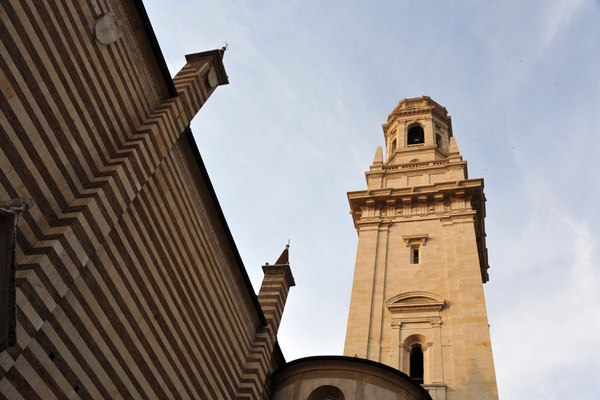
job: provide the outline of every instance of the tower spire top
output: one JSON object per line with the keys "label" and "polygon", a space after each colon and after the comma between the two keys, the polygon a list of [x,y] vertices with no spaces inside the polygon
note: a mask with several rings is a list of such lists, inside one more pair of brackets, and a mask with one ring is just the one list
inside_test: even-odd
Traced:
{"label": "tower spire top", "polygon": [[403,99],[388,116],[387,121],[383,126],[383,131],[386,142],[386,149],[384,160],[386,165],[394,165],[405,164],[413,162],[434,161],[448,158],[449,142],[452,135],[451,119],[446,109],[427,96],[417,98]]}
{"label": "tower spire top", "polygon": [[285,248],[275,263],[275,265],[289,265],[289,242],[288,240],[288,244],[286,244]]}

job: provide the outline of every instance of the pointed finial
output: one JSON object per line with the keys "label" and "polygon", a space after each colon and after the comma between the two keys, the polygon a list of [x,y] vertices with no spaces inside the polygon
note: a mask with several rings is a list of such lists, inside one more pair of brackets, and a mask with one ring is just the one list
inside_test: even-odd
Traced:
{"label": "pointed finial", "polygon": [[459,152],[455,137],[453,136],[450,137],[449,153],[459,153]]}
{"label": "pointed finial", "polygon": [[282,265],[289,264],[289,241],[288,239],[288,243],[283,251],[280,256],[275,263],[275,265]]}
{"label": "pointed finial", "polygon": [[219,53],[222,60],[224,58],[224,54],[225,52],[228,48],[228,44],[229,43],[225,42],[225,46],[223,46],[220,50],[219,48]]}
{"label": "pointed finial", "polygon": [[383,162],[383,153],[382,148],[383,147],[379,146],[377,148],[373,162],[374,165],[382,164]]}

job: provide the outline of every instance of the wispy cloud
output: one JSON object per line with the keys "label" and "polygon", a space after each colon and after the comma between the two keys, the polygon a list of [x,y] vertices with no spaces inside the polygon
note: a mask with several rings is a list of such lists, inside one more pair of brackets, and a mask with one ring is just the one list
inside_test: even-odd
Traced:
{"label": "wispy cloud", "polygon": [[185,54],[230,45],[224,61],[232,84],[218,89],[192,125],[215,188],[255,287],[262,279],[260,265],[276,259],[288,238],[292,238],[291,261],[297,285],[290,293],[279,338],[288,360],[310,354],[342,352],[357,241],[344,192],[366,188],[363,172],[368,169],[377,146],[384,144],[380,125],[401,98],[426,94],[447,107],[453,118],[454,132],[472,177],[486,178],[488,248],[492,275],[486,289],[499,388],[503,399],[599,398],[599,349],[593,336],[600,326],[598,305],[600,213],[596,204],[600,189],[596,166],[600,101],[599,67],[600,17],[598,3],[583,0],[478,2],[457,0],[446,4],[414,1],[338,2],[271,1],[267,3],[145,0],[171,72],[180,69]]}
{"label": "wispy cloud", "polygon": [[547,8],[543,11],[542,16],[540,33],[539,38],[539,52],[542,52],[555,41],[555,39],[563,33],[569,26],[572,22],[577,12],[579,12],[586,0],[562,0],[549,3]]}

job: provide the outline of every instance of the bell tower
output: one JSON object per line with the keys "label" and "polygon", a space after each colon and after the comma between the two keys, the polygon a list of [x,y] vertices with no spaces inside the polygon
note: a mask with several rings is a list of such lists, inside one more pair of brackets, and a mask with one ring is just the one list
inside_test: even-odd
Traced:
{"label": "bell tower", "polygon": [[485,199],[482,179],[468,179],[466,162],[460,156],[447,110],[427,96],[401,100],[383,126],[386,148],[385,154],[378,147],[372,167],[366,174],[367,190],[348,193],[352,217],[359,237],[344,354],[374,360],[401,370],[422,384],[435,400],[498,399],[483,286],[488,280],[487,250],[485,243]]}

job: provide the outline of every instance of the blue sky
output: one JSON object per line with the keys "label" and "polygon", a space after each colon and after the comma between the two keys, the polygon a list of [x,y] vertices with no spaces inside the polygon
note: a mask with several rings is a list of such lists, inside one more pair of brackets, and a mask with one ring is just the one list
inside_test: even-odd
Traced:
{"label": "blue sky", "polygon": [[461,155],[468,161],[470,178],[485,178],[490,281],[485,287],[499,391],[502,399],[600,399],[600,261],[600,234],[598,157],[600,102],[600,2],[580,0],[532,1],[293,1],[183,1],[151,0],[144,1],[169,67],[174,75],[185,62],[184,55],[230,45],[224,59],[231,85],[219,88],[191,125],[236,242],[257,291],[262,278],[261,264],[275,261],[287,241],[291,238],[291,265],[298,285],[291,291],[278,338],[287,360],[309,355],[342,353],[357,242],[345,192],[366,189],[364,173],[370,166],[377,146],[383,145],[382,124],[401,98],[428,95],[448,109]]}

